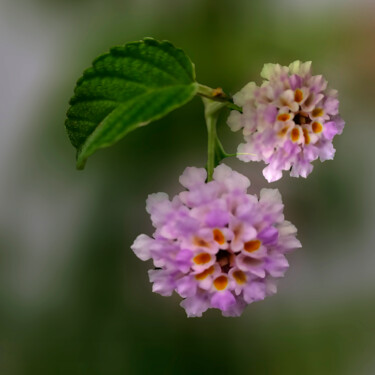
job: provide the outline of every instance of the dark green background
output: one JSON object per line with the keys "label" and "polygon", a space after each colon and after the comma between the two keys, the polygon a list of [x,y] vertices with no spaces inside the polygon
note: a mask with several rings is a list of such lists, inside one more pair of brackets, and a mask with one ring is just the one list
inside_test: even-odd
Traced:
{"label": "dark green background", "polygon": [[[111,0],[103,1],[3,0],[0,4],[0,109],[2,117],[0,144],[0,373],[5,375],[42,374],[173,374],[371,375],[375,373],[375,327],[374,170],[373,141],[374,137],[375,29],[373,22],[374,4],[364,1],[254,1]],[[75,171],[74,148],[70,145],[64,129],[65,113],[77,79],[94,58],[114,45],[146,37],[171,40],[175,45],[183,48],[195,64],[199,82],[234,93],[250,80],[260,81],[259,72],[266,61],[288,64],[296,59],[312,60],[314,71],[325,76],[332,87],[339,89],[342,115],[347,122],[344,134],[333,141],[338,151],[334,161],[318,163],[307,180],[287,177],[271,186],[280,188],[284,200],[286,217],[298,227],[303,248],[289,256],[291,267],[276,296],[249,306],[241,318],[222,318],[217,311],[209,311],[202,319],[187,319],[177,297],[165,298],[152,293],[146,272],[150,265],[138,260],[129,248],[137,234],[153,231],[144,207],[147,194],[164,190],[171,195],[179,192],[178,177],[186,166],[205,164],[206,135],[201,102],[198,98],[161,120],[134,132],[110,149],[100,151],[90,158],[84,171]],[[251,178],[253,193],[268,185],[261,174],[262,163],[243,164],[233,159],[227,163]],[[227,151],[233,152],[242,135],[230,133],[222,117],[219,132]]]}

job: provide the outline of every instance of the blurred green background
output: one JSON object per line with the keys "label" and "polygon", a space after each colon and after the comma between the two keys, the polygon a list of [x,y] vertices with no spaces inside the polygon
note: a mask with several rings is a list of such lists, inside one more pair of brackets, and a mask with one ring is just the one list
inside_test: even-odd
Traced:
{"label": "blurred green background", "polygon": [[[375,28],[373,20],[375,5],[373,1],[334,1],[264,0],[260,1],[188,0],[0,0],[0,132],[0,373],[5,375],[42,374],[205,374],[375,375],[375,253],[374,245],[375,201],[373,197],[375,178],[373,149],[375,108]],[[234,93],[250,80],[260,81],[259,72],[266,61],[287,64],[296,59],[312,60],[314,71],[325,76],[332,87],[339,89],[342,117],[348,122],[344,133],[334,141],[337,152],[334,162],[317,163],[308,180],[287,177],[271,186],[280,188],[284,200],[286,217],[297,225],[303,248],[289,256],[291,267],[276,296],[249,306],[241,318],[222,318],[218,311],[209,311],[201,319],[187,319],[177,297],[165,298],[152,293],[146,272],[150,265],[138,260],[129,247],[139,233],[153,233],[145,209],[145,199],[149,193],[163,191],[173,195],[179,191],[178,177],[187,165],[203,166],[205,162],[206,132],[199,98],[161,120],[134,132],[110,149],[100,151],[90,158],[84,172],[75,170],[74,150],[65,134],[64,125],[65,114],[76,80],[95,57],[115,45],[146,37],[166,39],[183,48],[195,63],[199,82]],[[262,163],[243,164],[236,160],[228,160],[228,164],[250,177],[252,193],[267,185],[261,174]],[[242,136],[227,130],[224,117],[218,130],[227,150],[234,151]]]}

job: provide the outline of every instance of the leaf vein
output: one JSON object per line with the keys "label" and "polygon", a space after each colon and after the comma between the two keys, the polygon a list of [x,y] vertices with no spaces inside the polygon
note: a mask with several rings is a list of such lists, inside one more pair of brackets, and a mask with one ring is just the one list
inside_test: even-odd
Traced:
{"label": "leaf vein", "polygon": [[[164,72],[165,73],[171,77],[174,81],[178,82],[177,78],[171,73],[166,70],[162,67],[154,62],[155,61],[150,60],[144,56],[140,55],[136,56],[132,55],[128,55],[126,51],[122,51],[124,52],[124,54],[120,51],[116,51],[116,55],[111,54],[114,56],[131,59],[140,61],[145,62],[151,65],[160,71]],[[175,61],[181,66],[179,62],[174,58]],[[96,67],[94,64],[94,68],[96,71]]]}

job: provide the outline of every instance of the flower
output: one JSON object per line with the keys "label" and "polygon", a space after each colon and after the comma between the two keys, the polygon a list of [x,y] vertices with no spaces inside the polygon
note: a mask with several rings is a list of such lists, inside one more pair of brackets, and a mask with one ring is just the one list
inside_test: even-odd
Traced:
{"label": "flower", "polygon": [[260,88],[252,81],[233,97],[235,104],[243,108],[243,112],[232,111],[228,118],[228,124],[233,131],[243,130],[245,143],[239,145],[237,157],[245,162],[262,160],[268,165],[262,172],[269,183],[278,180],[282,177],[282,170],[291,170],[290,175],[294,177],[307,177],[313,169],[311,162],[318,158],[322,161],[333,159],[335,152],[332,141],[336,134],[341,134],[345,124],[338,114],[339,102],[337,98],[337,90],[327,90],[327,81],[320,75],[311,75],[311,62],[305,62],[295,61],[287,67],[276,64],[265,64],[260,76],[265,79]]}
{"label": "flower", "polygon": [[131,247],[135,254],[142,260],[152,259],[156,268],[149,271],[149,279],[153,284],[153,291],[164,296],[170,296],[175,290],[184,300],[180,303],[189,317],[201,316],[208,308],[216,308],[221,310],[224,316],[239,316],[247,304],[260,300],[276,292],[275,280],[283,276],[288,267],[288,262],[284,254],[302,245],[296,238],[296,228],[289,222],[284,220],[283,207],[280,194],[277,189],[262,189],[259,200],[255,195],[246,194],[251,182],[244,176],[222,164],[215,168],[212,181],[206,182],[207,174],[204,168],[187,167],[180,177],[180,183],[187,189],[170,200],[165,193],[152,194],[148,197],[146,208],[156,229],[152,237],[142,234],[138,236]]}

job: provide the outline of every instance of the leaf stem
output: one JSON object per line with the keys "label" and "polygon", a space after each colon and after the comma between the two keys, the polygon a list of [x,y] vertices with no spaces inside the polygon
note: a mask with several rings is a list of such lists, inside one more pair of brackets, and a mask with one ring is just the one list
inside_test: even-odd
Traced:
{"label": "leaf stem", "polygon": [[215,89],[209,87],[198,83],[198,89],[197,94],[205,98],[211,99],[213,101],[224,103],[227,108],[234,110],[236,110],[242,113],[242,108],[233,103],[233,99],[229,96],[225,94],[221,87],[219,87]]}

